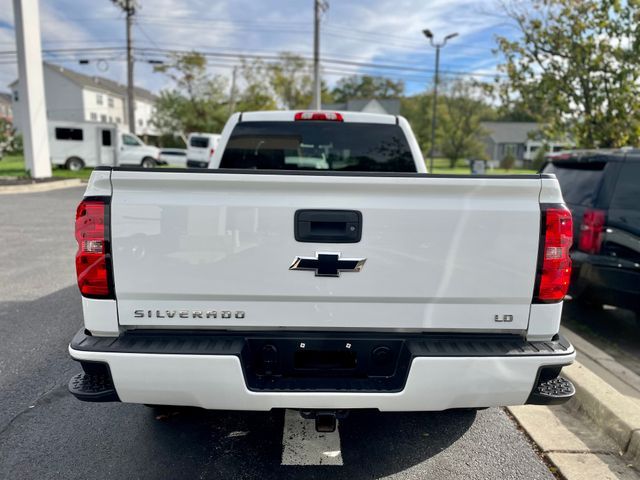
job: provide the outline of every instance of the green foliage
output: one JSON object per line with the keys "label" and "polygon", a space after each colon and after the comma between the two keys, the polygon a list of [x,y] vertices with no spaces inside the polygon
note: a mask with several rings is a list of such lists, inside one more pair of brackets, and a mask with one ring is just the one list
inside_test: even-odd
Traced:
{"label": "green foliage", "polygon": [[285,109],[295,109],[308,108],[311,102],[313,80],[311,67],[305,59],[299,56],[286,52],[279,54],[279,61],[269,65],[267,70],[269,83],[278,105]]}
{"label": "green foliage", "polygon": [[228,97],[227,80],[220,76],[210,76],[207,72],[207,65],[206,58],[198,53],[193,52],[175,55],[171,63],[155,67],[155,71],[163,73],[175,82],[175,88],[162,91],[156,104],[156,114],[154,120],[155,125],[162,133],[182,135],[191,132],[220,132],[228,117]]}
{"label": "green foliage", "polygon": [[243,59],[241,70],[241,77],[245,84],[245,87],[240,96],[236,109],[238,111],[270,110],[278,108],[271,92],[268,84],[265,80],[268,75],[268,67],[262,60],[257,60],[250,62]]}
{"label": "green foliage", "polygon": [[522,2],[514,1],[504,7],[520,32],[520,38],[513,40],[498,36],[499,51],[504,55],[505,61],[501,67],[508,77],[508,84],[502,85],[501,95],[506,104],[516,104],[516,111],[521,111],[547,123],[549,133],[557,135],[568,134],[582,147],[616,147],[639,144],[640,136],[640,41],[638,26],[640,18],[640,4],[636,1],[604,0],[533,0]]}
{"label": "green foliage", "polygon": [[515,165],[516,159],[514,154],[510,151],[506,153],[501,162],[501,167],[507,171],[508,173]]}
{"label": "green foliage", "polygon": [[374,98],[396,98],[401,97],[404,93],[405,86],[403,81],[396,81],[381,77],[377,77],[366,75],[360,76],[355,75],[347,77],[341,78],[337,83],[332,93],[335,102],[343,103],[353,99]]}
{"label": "green foliage", "polygon": [[473,82],[461,80],[456,80],[445,86],[441,101],[443,106],[438,119],[438,127],[441,133],[439,143],[441,153],[450,160],[450,168],[455,168],[457,161],[463,158],[473,158],[480,159],[485,157],[484,146],[480,136],[484,133],[480,125],[481,118],[489,108],[483,101],[483,94],[480,88]]}
{"label": "green foliage", "polygon": [[400,112],[409,122],[415,135],[423,155],[427,157],[430,151],[431,143],[431,129],[432,107],[433,95],[426,93],[419,94],[401,98],[401,107]]}
{"label": "green foliage", "polygon": [[534,156],[532,164],[532,168],[533,168],[537,171],[539,171],[542,167],[545,162],[546,150],[546,145],[543,146],[539,148],[538,148]]}
{"label": "green foliage", "polygon": [[4,152],[4,154],[22,154],[23,150],[22,134],[17,134],[11,122],[0,116],[0,158]]}

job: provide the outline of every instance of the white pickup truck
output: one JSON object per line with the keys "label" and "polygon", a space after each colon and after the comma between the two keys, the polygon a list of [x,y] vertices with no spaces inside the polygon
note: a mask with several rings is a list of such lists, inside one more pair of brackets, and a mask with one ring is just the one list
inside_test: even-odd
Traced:
{"label": "white pickup truck", "polygon": [[126,402],[236,410],[298,409],[315,418],[320,431],[334,428],[336,414],[351,409],[371,408],[383,411],[424,411],[566,401],[575,392],[572,384],[558,374],[576,358],[573,347],[557,333],[571,269],[572,222],[554,175],[454,176],[427,174],[421,152],[405,118],[348,112],[257,112],[232,115],[208,169],[185,170],[100,167],[93,172],[76,216],[77,270],[85,324],[70,343],[69,353],[84,369],[70,381],[70,391],[80,400]]}

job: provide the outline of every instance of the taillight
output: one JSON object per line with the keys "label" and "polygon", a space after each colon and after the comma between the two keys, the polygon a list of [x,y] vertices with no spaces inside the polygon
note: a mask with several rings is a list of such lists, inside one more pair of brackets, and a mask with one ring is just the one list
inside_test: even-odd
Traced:
{"label": "taillight", "polygon": [[578,243],[578,249],[584,252],[592,254],[599,253],[602,241],[602,235],[604,230],[605,220],[605,213],[603,210],[587,209],[584,214],[580,228]]}
{"label": "taillight", "polygon": [[541,234],[534,302],[541,303],[559,302],[563,299],[568,290],[571,274],[571,260],[569,252],[573,239],[572,213],[563,205],[555,204],[542,204],[541,209]]}
{"label": "taillight", "polygon": [[294,117],[294,121],[302,121],[306,120],[319,121],[335,121],[342,122],[343,118],[341,114],[337,112],[297,112]]}
{"label": "taillight", "polygon": [[214,153],[215,149],[213,148],[211,148],[210,151],[210,157],[214,155]]}
{"label": "taillight", "polygon": [[78,250],[76,256],[76,268],[78,285],[83,296],[94,298],[113,298],[111,275],[111,260],[108,230],[109,226],[109,199],[98,197],[84,199],[77,208],[75,226],[75,235],[78,245]]}

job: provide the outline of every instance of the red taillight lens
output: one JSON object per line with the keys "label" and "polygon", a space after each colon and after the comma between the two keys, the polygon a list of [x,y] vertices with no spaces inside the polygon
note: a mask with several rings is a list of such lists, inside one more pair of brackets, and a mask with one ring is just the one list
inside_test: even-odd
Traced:
{"label": "red taillight lens", "polygon": [[108,217],[109,203],[103,199],[85,199],[79,205],[76,212],[75,235],[78,245],[78,250],[76,256],[76,268],[78,285],[83,296],[95,298],[112,298],[110,275],[110,255],[107,231],[108,227]]}
{"label": "red taillight lens", "polygon": [[604,210],[588,209],[584,213],[579,235],[578,244],[578,249],[587,253],[594,254],[600,251],[602,240],[602,234],[604,230],[605,220],[605,214]]}
{"label": "red taillight lens", "polygon": [[214,150],[215,152],[214,148],[211,148],[210,151],[210,157],[214,155]]}
{"label": "red taillight lens", "polygon": [[343,121],[343,117],[340,113],[336,112],[297,112],[294,117],[294,121],[303,121],[307,120],[318,121],[336,121],[341,122]]}
{"label": "red taillight lens", "polygon": [[567,292],[571,275],[571,260],[569,252],[573,239],[572,217],[570,211],[563,205],[542,205],[542,229],[540,257],[538,261],[537,286],[534,301],[545,303],[562,301]]}

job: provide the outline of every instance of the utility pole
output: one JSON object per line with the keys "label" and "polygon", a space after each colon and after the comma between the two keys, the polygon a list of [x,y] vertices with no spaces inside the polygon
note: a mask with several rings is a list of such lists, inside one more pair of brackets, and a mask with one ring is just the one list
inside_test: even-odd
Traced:
{"label": "utility pole", "polygon": [[46,178],[52,175],[47,128],[46,108],[41,47],[41,41],[38,0],[13,0],[19,81],[17,104],[20,114],[20,124],[23,135],[25,166],[32,178]]}
{"label": "utility pole", "polygon": [[121,8],[126,13],[126,41],[127,63],[127,115],[130,132],[135,135],[135,104],[134,81],[134,61],[132,43],[132,28],[133,18],[135,14],[135,0],[112,0],[112,2]]}
{"label": "utility pole", "polygon": [[229,113],[230,115],[234,113],[235,109],[236,97],[236,88],[237,70],[237,66],[233,66],[230,95],[229,104]]}
{"label": "utility pole", "polygon": [[432,112],[431,133],[431,137],[429,169],[429,173],[433,173],[434,165],[435,139],[436,127],[437,99],[439,79],[439,71],[440,49],[446,45],[447,41],[457,36],[458,33],[448,34],[441,43],[434,42],[434,37],[432,33],[429,29],[424,29],[423,33],[430,41],[431,46],[436,49],[435,69]]}
{"label": "utility pole", "polygon": [[313,109],[318,110],[322,109],[321,100],[321,89],[320,66],[320,27],[321,15],[329,8],[329,4],[324,0],[314,0],[314,53],[313,70],[314,79],[313,92],[313,98],[312,103]]}

